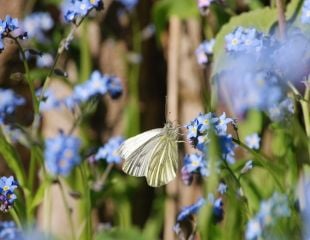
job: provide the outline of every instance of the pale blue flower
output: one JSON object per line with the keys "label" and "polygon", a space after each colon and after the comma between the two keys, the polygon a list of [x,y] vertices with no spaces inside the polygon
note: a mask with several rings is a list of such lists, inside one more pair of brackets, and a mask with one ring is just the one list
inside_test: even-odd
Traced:
{"label": "pale blue flower", "polygon": [[257,133],[254,133],[245,137],[245,143],[248,147],[252,149],[256,149],[256,150],[260,148],[260,142],[261,138],[259,137]]}

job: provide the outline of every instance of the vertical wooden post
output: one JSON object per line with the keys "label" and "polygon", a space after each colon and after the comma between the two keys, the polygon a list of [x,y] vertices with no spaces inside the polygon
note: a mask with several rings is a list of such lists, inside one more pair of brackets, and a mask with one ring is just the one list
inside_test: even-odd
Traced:
{"label": "vertical wooden post", "polygon": [[[175,16],[171,16],[169,23],[169,34],[168,57],[168,65],[167,88],[167,120],[174,121],[178,119],[178,90],[179,54],[179,47],[181,28],[181,22],[179,18]],[[176,179],[167,185],[166,190],[167,196],[165,204],[165,215],[164,238],[166,240],[171,240],[175,238],[174,236],[173,227],[175,223],[175,219],[177,212],[177,201],[176,197],[178,192],[178,185]]]}

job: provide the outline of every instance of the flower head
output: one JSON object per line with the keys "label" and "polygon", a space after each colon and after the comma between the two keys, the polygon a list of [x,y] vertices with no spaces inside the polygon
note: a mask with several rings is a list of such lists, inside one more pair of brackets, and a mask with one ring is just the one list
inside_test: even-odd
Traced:
{"label": "flower head", "polygon": [[16,224],[12,221],[1,221],[0,224],[0,239],[11,240],[21,240],[23,239],[22,235],[22,231],[21,230],[17,228]]}
{"label": "flower head", "polygon": [[121,162],[122,159],[121,158],[117,152],[117,151],[124,140],[124,139],[125,138],[117,136],[119,137],[114,137],[109,140],[104,146],[100,147],[95,156],[95,160],[105,159],[107,163],[113,163],[117,164]]}
{"label": "flower head", "polygon": [[15,180],[13,176],[7,178],[6,176],[0,178],[0,211],[4,211],[5,212],[9,210],[13,205],[17,197],[16,196],[14,192],[17,187],[18,187],[18,183]]}
{"label": "flower head", "polygon": [[183,208],[180,213],[179,213],[177,217],[177,221],[182,221],[186,219],[189,215],[197,214],[200,209],[205,205],[206,201],[204,198],[199,198],[196,203],[193,203],[195,204]]}
{"label": "flower head", "polygon": [[257,133],[254,133],[245,137],[245,142],[248,147],[252,149],[259,149],[260,145],[260,140],[261,140]]}
{"label": "flower head", "polygon": [[60,133],[56,137],[47,139],[45,141],[45,149],[44,153],[45,161],[45,165],[49,173],[55,176],[59,175],[64,176],[69,175],[71,171],[74,167],[80,163],[80,154],[79,156],[80,141],[78,138]]}
{"label": "flower head", "polygon": [[211,39],[210,41],[206,41],[202,42],[196,50],[195,52],[198,64],[203,65],[207,64],[208,62],[208,56],[212,54],[213,52],[213,48],[215,43],[215,39]]}

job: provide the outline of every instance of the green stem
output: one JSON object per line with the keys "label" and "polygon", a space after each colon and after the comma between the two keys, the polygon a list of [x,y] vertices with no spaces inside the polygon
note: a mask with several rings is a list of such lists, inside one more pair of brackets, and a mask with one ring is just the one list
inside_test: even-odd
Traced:
{"label": "green stem", "polygon": [[14,207],[10,209],[10,213],[14,221],[17,225],[18,227],[22,228],[22,224],[18,214],[17,213],[15,208]]}
{"label": "green stem", "polygon": [[62,184],[60,179],[58,177],[58,181],[60,190],[63,200],[68,219],[71,232],[72,239],[75,240],[76,238],[75,234],[73,221],[72,218],[72,210],[69,205],[66,197],[65,194],[64,188]]}
{"label": "green stem", "polygon": [[[307,138],[308,143],[309,161],[310,159],[310,112],[309,108],[310,92],[309,86],[307,85],[304,96],[304,102],[302,99],[301,102],[300,100],[303,113],[305,127]],[[308,78],[308,83],[309,85],[309,81],[310,82]]]}
{"label": "green stem", "polygon": [[83,166],[83,165],[79,167],[81,174],[82,179],[83,187],[85,190],[85,200],[84,198],[85,203],[85,207],[83,215],[84,215],[83,217],[87,218],[86,225],[86,240],[91,240],[92,238],[92,229],[91,208],[91,203],[90,188],[88,184],[87,177],[87,175]]}
{"label": "green stem", "polygon": [[25,73],[25,77],[27,82],[30,89],[31,94],[33,103],[33,107],[34,109],[35,115],[39,113],[38,99],[37,98],[35,92],[35,88],[30,76],[30,72],[28,62],[26,58],[25,52],[23,48],[19,42],[16,38],[10,37],[10,38],[14,40],[14,41],[17,45],[22,57],[22,61],[24,66]]}

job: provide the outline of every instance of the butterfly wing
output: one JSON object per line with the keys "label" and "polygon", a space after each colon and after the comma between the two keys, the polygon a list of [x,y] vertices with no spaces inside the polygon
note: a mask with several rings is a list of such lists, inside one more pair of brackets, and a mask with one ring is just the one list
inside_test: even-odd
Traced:
{"label": "butterfly wing", "polygon": [[125,159],[122,168],[124,172],[130,175],[139,177],[146,176],[149,163],[151,157],[150,153],[151,153],[153,148],[160,138],[162,131],[161,127],[157,129],[149,130],[134,137],[130,138],[123,143],[119,148],[118,152],[123,159]]}
{"label": "butterfly wing", "polygon": [[148,184],[153,187],[158,187],[166,184],[175,178],[178,166],[178,151],[176,139],[162,135],[158,141],[157,145],[155,145],[151,153],[149,161],[148,166],[146,177]]}

